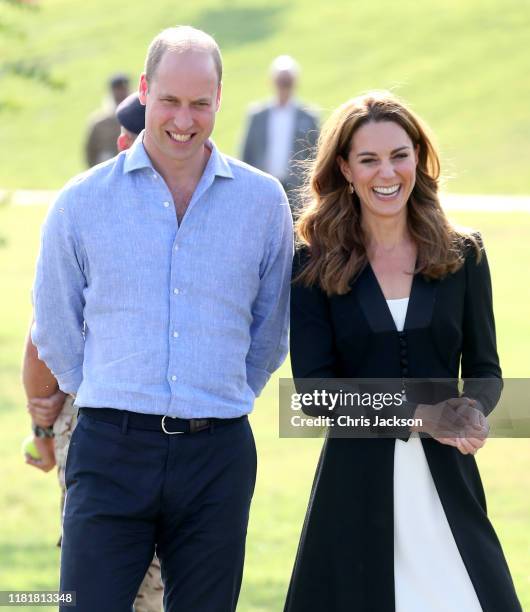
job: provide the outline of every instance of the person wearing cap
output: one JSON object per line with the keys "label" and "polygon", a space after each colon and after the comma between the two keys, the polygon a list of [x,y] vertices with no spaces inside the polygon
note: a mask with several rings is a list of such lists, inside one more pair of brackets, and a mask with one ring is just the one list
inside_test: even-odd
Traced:
{"label": "person wearing cap", "polygon": [[296,198],[295,191],[302,183],[304,161],[312,156],[319,134],[319,116],[294,97],[300,71],[298,63],[289,55],[281,55],[272,62],[270,70],[271,79],[275,92],[274,99],[265,103],[256,103],[251,106],[248,114],[240,159],[274,176],[281,181],[288,195],[292,207],[296,208],[295,202]]}
{"label": "person wearing cap", "polygon": [[[28,411],[32,417],[33,441],[40,455],[38,460],[26,454],[25,462],[47,473],[56,466],[58,479],[61,492],[60,507],[61,523],[64,509],[66,459],[71,437],[77,421],[77,410],[74,406],[74,398],[59,389],[57,381],[44,362],[39,360],[36,347],[32,343],[29,333],[25,345],[22,372],[23,385],[26,393]],[[121,130],[116,147],[121,151],[128,149],[145,126],[145,106],[140,104],[137,91],[123,100],[116,109],[116,116]],[[159,561],[155,554],[138,591],[134,604],[135,612],[158,612],[162,611],[163,588]],[[61,546],[61,537],[57,545]]]}
{"label": "person wearing cap", "polygon": [[120,125],[120,134],[117,140],[117,147],[120,152],[128,149],[133,144],[137,137],[145,127],[145,105],[140,103],[138,92],[134,92],[119,104],[116,110],[116,117]]}
{"label": "person wearing cap", "polygon": [[116,107],[129,95],[129,77],[124,74],[120,73],[112,76],[109,80],[109,92],[111,100],[110,106],[95,112],[90,116],[84,147],[86,165],[90,167],[110,159],[116,155],[118,151],[117,146],[117,140],[120,134],[120,125],[116,117]]}

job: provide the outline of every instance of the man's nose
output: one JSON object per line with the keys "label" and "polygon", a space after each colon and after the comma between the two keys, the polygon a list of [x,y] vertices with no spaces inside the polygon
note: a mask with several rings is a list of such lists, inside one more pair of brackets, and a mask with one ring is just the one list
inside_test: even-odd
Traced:
{"label": "man's nose", "polygon": [[173,120],[175,127],[180,131],[185,131],[189,129],[193,126],[193,119],[189,108],[185,107],[182,107],[176,110]]}

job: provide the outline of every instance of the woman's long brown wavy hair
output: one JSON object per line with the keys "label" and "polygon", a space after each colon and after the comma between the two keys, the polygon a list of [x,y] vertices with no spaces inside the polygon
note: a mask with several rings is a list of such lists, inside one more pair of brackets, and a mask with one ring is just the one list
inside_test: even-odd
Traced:
{"label": "woman's long brown wavy hair", "polygon": [[459,269],[464,262],[466,248],[472,247],[480,259],[480,246],[476,237],[472,234],[456,228],[449,222],[439,202],[438,187],[440,172],[439,158],[430,138],[427,126],[395,96],[387,92],[371,92],[347,102],[338,108],[325,123],[319,138],[316,158],[312,164],[306,185],[301,194],[303,206],[296,224],[298,244],[307,247],[309,256],[305,266],[295,280],[306,286],[318,285],[329,295],[348,293],[351,283],[367,264],[367,239],[361,221],[361,209],[358,195],[349,193],[349,186],[338,165],[337,158],[348,159],[354,132],[369,122],[391,121],[403,128],[418,151],[418,162],[416,170],[416,180],[407,205],[407,217],[408,229],[417,249],[417,266],[415,272],[432,279],[441,278]]}

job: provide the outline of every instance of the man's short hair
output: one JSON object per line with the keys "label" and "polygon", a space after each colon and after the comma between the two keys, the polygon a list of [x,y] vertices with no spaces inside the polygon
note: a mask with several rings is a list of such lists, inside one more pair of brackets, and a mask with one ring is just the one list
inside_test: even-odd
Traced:
{"label": "man's short hair", "polygon": [[153,40],[149,46],[145,64],[145,73],[148,84],[155,76],[157,68],[162,58],[166,51],[171,51],[179,53],[191,50],[202,51],[210,54],[214,61],[219,83],[222,81],[222,59],[220,49],[215,39],[205,32],[190,26],[177,26],[161,31]]}
{"label": "man's short hair", "polygon": [[287,55],[282,55],[275,58],[271,64],[270,69],[271,78],[275,78],[279,73],[287,72],[295,79],[299,76],[300,70],[299,64],[291,56]]}

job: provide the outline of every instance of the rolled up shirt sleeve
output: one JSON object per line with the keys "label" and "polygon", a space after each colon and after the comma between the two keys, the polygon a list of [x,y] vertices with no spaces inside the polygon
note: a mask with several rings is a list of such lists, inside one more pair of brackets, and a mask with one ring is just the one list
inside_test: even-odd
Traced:
{"label": "rolled up shirt sleeve", "polygon": [[270,225],[270,239],[260,271],[260,287],[252,308],[251,343],[246,360],[247,382],[257,398],[271,375],[284,361],[288,352],[288,330],[290,285],[293,249],[293,226],[291,212],[284,193],[284,199],[274,210]]}
{"label": "rolled up shirt sleeve", "polygon": [[40,254],[38,259],[33,290],[34,312],[34,323],[31,333],[32,342],[37,348],[39,359],[45,362],[57,380],[61,390],[68,393],[76,394],[82,380],[84,345],[84,290],[87,285],[85,263],[82,249],[76,237],[72,217],[72,195],[67,188],[60,195],[50,210],[42,229]]}

